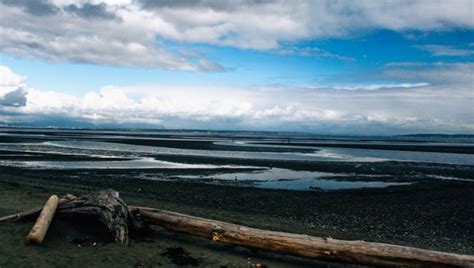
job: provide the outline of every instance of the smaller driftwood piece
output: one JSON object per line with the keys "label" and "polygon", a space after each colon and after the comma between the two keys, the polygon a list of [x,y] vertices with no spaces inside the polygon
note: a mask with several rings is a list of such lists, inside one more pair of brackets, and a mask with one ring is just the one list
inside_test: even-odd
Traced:
{"label": "smaller driftwood piece", "polygon": [[48,229],[52,221],[57,208],[59,203],[59,199],[57,195],[52,195],[47,201],[42,210],[38,218],[32,228],[26,239],[26,244],[42,244]]}
{"label": "smaller driftwood piece", "polygon": [[[25,211],[9,215],[1,217],[0,218],[0,222],[13,222],[19,220],[31,218],[35,216],[38,216],[41,211],[44,207],[39,207]],[[70,194],[66,194],[63,198],[59,199],[59,203],[58,206],[62,204],[75,198],[77,197],[75,196]]]}

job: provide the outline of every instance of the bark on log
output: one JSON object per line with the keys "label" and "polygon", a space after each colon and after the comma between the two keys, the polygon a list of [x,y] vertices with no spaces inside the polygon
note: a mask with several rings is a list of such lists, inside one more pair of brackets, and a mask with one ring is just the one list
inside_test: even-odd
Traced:
{"label": "bark on log", "polygon": [[26,239],[26,244],[36,244],[40,245],[43,241],[50,225],[52,221],[57,208],[59,203],[59,199],[56,195],[52,195],[47,201],[42,210],[39,216],[28,235]]}
{"label": "bark on log", "polygon": [[127,205],[122,200],[119,196],[119,193],[110,189],[108,190],[94,192],[84,196],[75,198],[61,204],[58,209],[58,214],[62,216],[82,216],[93,217],[105,225],[116,242],[123,244],[129,244],[129,226],[133,228],[138,225],[133,215],[129,213]]}
{"label": "bark on log", "polygon": [[158,209],[138,207],[128,207],[138,215],[140,219],[150,224],[162,226],[169,230],[187,233],[200,236],[231,245],[236,245],[319,260],[342,262],[370,265],[399,266],[440,266],[463,267],[474,267],[474,256],[455,254],[408,247],[362,241],[347,241],[328,238],[322,238],[305,235],[264,230],[186,215]]}

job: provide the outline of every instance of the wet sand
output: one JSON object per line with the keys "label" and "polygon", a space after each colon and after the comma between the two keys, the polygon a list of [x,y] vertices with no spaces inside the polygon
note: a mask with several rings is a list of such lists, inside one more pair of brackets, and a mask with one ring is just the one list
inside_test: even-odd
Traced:
{"label": "wet sand", "polygon": [[[452,146],[429,144],[431,145],[415,144],[417,145],[411,144],[383,144],[357,143],[351,143],[347,142],[341,143],[330,143],[316,142],[308,143],[293,142],[289,144],[293,146],[314,147],[323,147],[346,148],[366,149],[385,150],[408,151],[430,152],[434,152],[468,154],[474,154],[474,146],[466,145],[462,145]],[[282,143],[264,143],[270,145],[282,145]],[[263,143],[253,143],[256,145],[260,145]]]}

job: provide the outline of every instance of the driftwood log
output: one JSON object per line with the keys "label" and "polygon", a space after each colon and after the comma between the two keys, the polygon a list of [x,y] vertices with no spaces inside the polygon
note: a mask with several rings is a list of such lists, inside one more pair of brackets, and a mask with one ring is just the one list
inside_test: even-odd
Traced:
{"label": "driftwood log", "polygon": [[[208,238],[223,243],[313,259],[349,263],[370,265],[401,266],[431,266],[474,267],[474,256],[455,254],[394,245],[361,241],[349,241],[272,231],[259,229],[172,212],[153,208],[126,206],[114,190],[106,190],[93,193],[80,197],[75,197],[70,195],[60,199],[57,214],[68,216],[89,216],[94,217],[104,224],[118,243],[128,243],[130,230],[148,225],[158,225],[172,231],[182,232]],[[41,208],[0,218],[0,222],[5,221],[12,221],[32,217],[39,214]]]}
{"label": "driftwood log", "polygon": [[32,228],[26,239],[26,244],[42,244],[48,229],[52,221],[59,203],[59,199],[56,195],[52,195],[48,200],[44,206],[38,218]]}
{"label": "driftwood log", "polygon": [[201,218],[158,209],[139,207],[129,207],[139,215],[140,219],[150,224],[162,226],[169,230],[187,233],[200,236],[231,245],[235,245],[318,260],[341,262],[369,265],[398,266],[440,266],[463,267],[474,267],[474,256],[455,254],[387,244],[362,241],[348,241],[329,238],[322,238],[306,235],[264,230],[218,221]]}
{"label": "driftwood log", "polygon": [[119,196],[119,193],[110,189],[90,193],[90,194],[68,200],[59,206],[58,210],[58,214],[64,216],[72,217],[84,216],[94,218],[104,224],[116,242],[123,244],[129,244],[129,227],[134,228],[137,224],[134,216],[129,213],[127,206]]}
{"label": "driftwood log", "polygon": [[[11,222],[24,219],[26,218],[30,218],[36,216],[38,216],[41,211],[44,207],[38,207],[33,209],[22,212],[17,213],[1,217],[0,218],[0,222]],[[75,198],[76,198],[74,195],[68,194],[63,197],[64,198],[59,199],[59,203],[58,206]]]}

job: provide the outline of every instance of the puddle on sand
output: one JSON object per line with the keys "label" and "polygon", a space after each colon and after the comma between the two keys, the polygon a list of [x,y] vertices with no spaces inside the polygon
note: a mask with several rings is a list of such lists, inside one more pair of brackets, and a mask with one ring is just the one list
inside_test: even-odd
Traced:
{"label": "puddle on sand", "polygon": [[339,174],[320,172],[302,171],[298,171],[286,169],[273,168],[259,171],[234,173],[226,173],[203,176],[195,176],[189,175],[177,176],[180,178],[201,180],[206,179],[213,180],[215,183],[219,181],[226,184],[241,186],[253,186],[258,188],[277,189],[300,190],[332,190],[349,189],[372,188],[382,188],[391,186],[408,185],[412,183],[374,181],[351,181],[331,180],[330,177],[339,177]]}
{"label": "puddle on sand", "polygon": [[302,190],[300,191],[311,190],[335,190],[350,189],[373,188],[383,188],[393,186],[409,185],[412,183],[391,182],[387,182],[375,181],[371,182],[351,181],[341,181],[321,179],[303,179],[301,180],[288,180],[272,181],[258,182],[254,183],[254,187],[260,188],[273,189]]}

